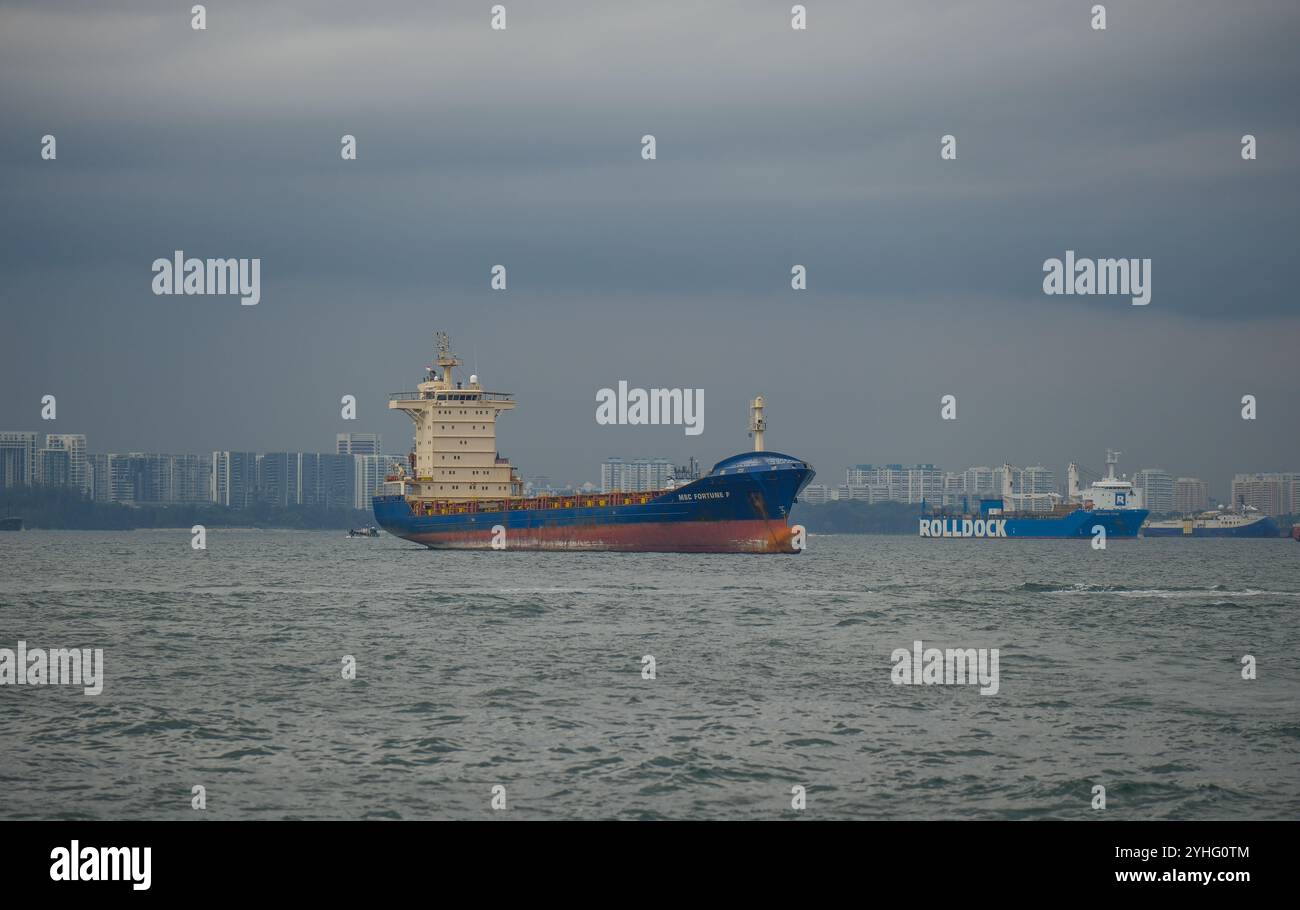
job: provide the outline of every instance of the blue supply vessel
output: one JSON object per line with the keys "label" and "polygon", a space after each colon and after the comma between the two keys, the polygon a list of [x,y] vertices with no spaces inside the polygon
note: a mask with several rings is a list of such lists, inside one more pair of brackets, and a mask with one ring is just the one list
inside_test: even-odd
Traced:
{"label": "blue supply vessel", "polygon": [[1029,499],[1037,504],[1045,496],[1019,497],[1011,490],[1013,469],[1011,465],[1003,465],[1003,497],[981,500],[978,513],[937,510],[922,515],[919,520],[919,536],[927,538],[962,538],[985,539],[1042,538],[1094,539],[1104,532],[1106,538],[1132,539],[1138,536],[1149,513],[1141,505],[1141,493],[1128,481],[1115,476],[1118,452],[1107,452],[1108,474],[1084,490],[1078,490],[1077,465],[1070,465],[1070,499],[1063,502],[1057,493],[1047,494],[1048,508],[1030,510],[1018,507],[1021,500]]}

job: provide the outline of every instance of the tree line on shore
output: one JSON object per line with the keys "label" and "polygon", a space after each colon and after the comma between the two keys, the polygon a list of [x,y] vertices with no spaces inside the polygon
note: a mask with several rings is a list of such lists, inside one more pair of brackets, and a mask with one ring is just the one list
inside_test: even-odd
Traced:
{"label": "tree line on shore", "polygon": [[920,509],[918,505],[896,502],[868,503],[856,500],[839,500],[819,504],[797,503],[791,513],[791,523],[801,524],[811,533],[876,534],[916,534]]}
{"label": "tree line on shore", "polygon": [[246,508],[232,508],[209,503],[134,504],[93,501],[74,489],[63,487],[24,487],[7,489],[0,495],[5,514],[21,517],[26,529],[110,530],[189,527],[199,524],[209,527],[244,527],[298,529],[332,529],[366,526],[374,523],[373,515],[367,511],[307,506],[284,506],[263,502],[255,503]]}

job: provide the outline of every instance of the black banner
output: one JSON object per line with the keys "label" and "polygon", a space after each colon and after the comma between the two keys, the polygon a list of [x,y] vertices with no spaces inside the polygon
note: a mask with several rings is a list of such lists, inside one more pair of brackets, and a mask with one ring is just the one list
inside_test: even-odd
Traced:
{"label": "black banner", "polygon": [[1205,895],[1229,901],[1258,885],[1285,885],[1282,863],[1296,829],[1283,823],[825,822],[806,820],[797,825],[688,822],[614,826],[600,823],[374,822],[19,823],[0,826],[6,894],[38,890],[94,895],[317,896],[374,895],[378,889],[464,886],[542,892],[561,885],[567,893],[607,893],[604,886],[635,889],[699,881],[709,890],[723,883],[737,894],[826,887],[833,880],[870,895],[896,894],[951,902],[971,888],[1041,886],[1059,894],[1132,893],[1137,899]]}

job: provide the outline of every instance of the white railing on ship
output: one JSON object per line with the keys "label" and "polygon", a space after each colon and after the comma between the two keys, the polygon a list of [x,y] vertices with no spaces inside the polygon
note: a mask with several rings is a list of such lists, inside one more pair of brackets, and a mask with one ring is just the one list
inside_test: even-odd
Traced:
{"label": "white railing on ship", "polygon": [[[480,400],[495,401],[509,401],[513,399],[513,393],[485,392],[487,391],[477,392],[467,389],[444,390],[435,394],[450,395],[467,395],[472,394]],[[404,391],[402,392],[390,393],[388,397],[390,401],[406,401],[433,400],[435,393],[421,393],[417,391]]]}

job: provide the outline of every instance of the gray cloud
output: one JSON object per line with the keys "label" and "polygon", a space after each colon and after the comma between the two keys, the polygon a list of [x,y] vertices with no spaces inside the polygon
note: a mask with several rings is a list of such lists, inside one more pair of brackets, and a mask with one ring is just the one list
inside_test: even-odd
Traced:
{"label": "gray cloud", "polygon": [[[463,354],[477,348],[484,379],[520,393],[521,409],[503,421],[503,446],[526,470],[586,480],[606,454],[720,457],[744,445],[744,400],[761,390],[772,404],[772,445],[809,457],[831,476],[852,461],[1097,462],[1106,444],[1128,449],[1141,464],[1206,475],[1219,490],[1230,470],[1295,468],[1300,419],[1291,388],[1300,329],[1289,273],[1297,231],[1296,9],[1293,3],[1108,3],[1109,30],[1092,32],[1083,3],[810,3],[808,33],[788,29],[788,3],[509,3],[510,30],[490,32],[484,3],[365,5],[339,2],[290,9],[258,3],[210,3],[208,32],[191,31],[187,5],[22,3],[0,7],[1,257],[7,341],[0,426],[34,428],[39,395],[60,389],[60,430],[88,432],[93,450],[329,447],[343,392],[362,397],[363,425],[402,440],[402,419],[376,413],[388,391],[411,384],[436,328],[451,329]],[[595,427],[594,390],[622,378],[641,384],[706,387],[707,434]],[[248,309],[222,298],[158,298],[149,293],[149,262],[178,248],[197,255],[263,257],[263,304]],[[1152,306],[1041,295],[1041,262],[1070,248],[1085,256],[1151,257],[1156,281]],[[507,294],[487,291],[487,268],[500,261],[511,269]],[[1237,402],[1246,391],[1261,396],[1261,420],[1243,425]],[[938,395],[959,394],[959,422],[939,424]],[[785,291],[793,262],[810,267],[808,292]],[[338,160],[342,133],[358,135],[360,161]],[[59,161],[39,161],[38,138],[58,135]],[[939,136],[957,135],[958,162],[939,161]],[[1257,135],[1261,159],[1241,162],[1239,137]],[[640,161],[639,137],[656,134],[660,160]]]}

